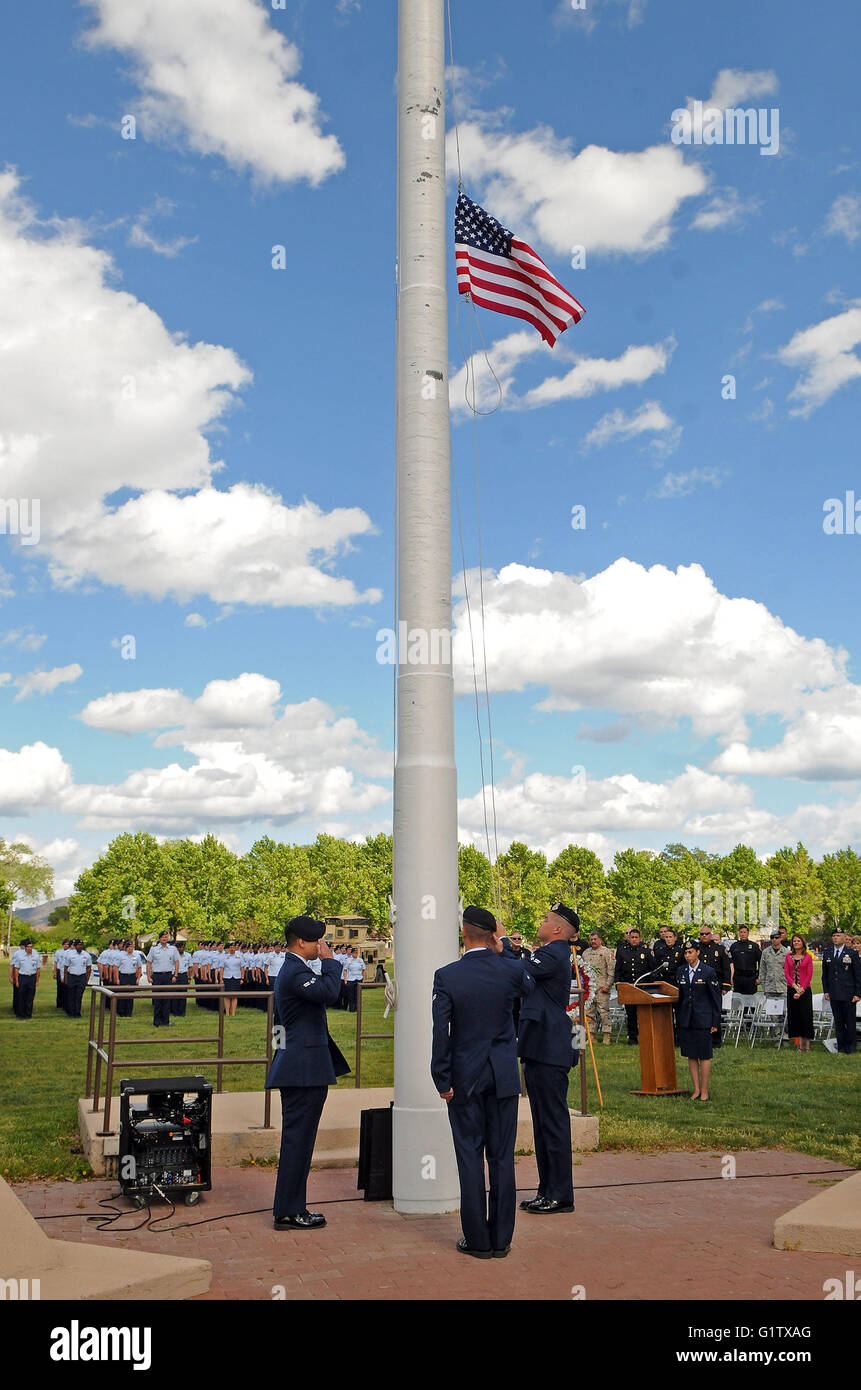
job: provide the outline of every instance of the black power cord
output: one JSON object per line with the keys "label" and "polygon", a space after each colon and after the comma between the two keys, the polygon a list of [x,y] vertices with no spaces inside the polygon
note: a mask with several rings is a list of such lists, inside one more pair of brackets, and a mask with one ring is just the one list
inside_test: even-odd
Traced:
{"label": "black power cord", "polygon": [[[721,1175],[706,1175],[687,1178],[673,1178],[600,1184],[585,1184],[575,1187],[575,1192],[582,1193],[595,1190],[606,1190],[635,1186],[670,1185],[697,1182],[725,1181]],[[828,1170],[801,1170],[778,1173],[759,1173],[737,1174],[733,1181],[748,1179],[770,1179],[786,1177],[811,1176],[824,1178],[861,1171],[854,1166]],[[250,1215],[271,1214],[271,1207],[226,1213],[192,1222],[185,1222],[169,1228],[174,1231]],[[153,1229],[170,1221],[176,1212],[176,1207],[165,1194],[161,1193],[172,1208],[167,1216],[153,1220],[151,1204],[147,1203],[147,1218],[135,1227],[117,1229],[123,1233],[145,1228]],[[77,1216],[90,1220],[103,1220],[102,1214],[90,1214],[79,1211],[34,1217],[39,1221],[62,1219]],[[314,1199],[315,1206],[323,1206],[364,1202],[364,1196],[351,1198]],[[118,1218],[129,1213],[111,1206],[117,1215],[104,1221],[96,1230],[111,1229]],[[100,1200],[99,1205],[104,1206],[114,1202],[117,1198]],[[537,1190],[517,1188],[518,1194]]]}

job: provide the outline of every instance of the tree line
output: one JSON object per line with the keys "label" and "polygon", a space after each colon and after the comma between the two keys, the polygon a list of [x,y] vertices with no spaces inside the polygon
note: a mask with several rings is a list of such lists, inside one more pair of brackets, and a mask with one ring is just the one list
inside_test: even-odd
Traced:
{"label": "tree line", "polygon": [[[279,934],[286,920],[303,911],[319,917],[356,914],[367,917],[376,932],[389,935],[392,885],[392,837],[383,833],[357,843],[321,833],[311,845],[288,844],[263,836],[245,854],[236,854],[214,836],[161,841],[144,832],[119,835],[76,883],[69,905],[69,931],[86,939],[164,930],[193,938],[268,938]],[[633,924],[650,937],[666,922],[679,919],[679,900],[697,886],[698,900],[717,902],[735,893],[778,892],[780,922],[811,937],[825,935],[838,923],[855,932],[861,922],[861,858],[850,847],[814,860],[802,844],[781,849],[762,862],[750,846],[738,845],[725,856],[670,843],[660,853],[630,849],[618,851],[609,871],[591,849],[571,844],[553,859],[514,841],[494,866],[475,845],[458,847],[459,888],[464,901],[493,906],[499,894],[502,921],[531,939],[551,902],[562,899],[578,911],[585,930],[599,929],[611,945]]]}

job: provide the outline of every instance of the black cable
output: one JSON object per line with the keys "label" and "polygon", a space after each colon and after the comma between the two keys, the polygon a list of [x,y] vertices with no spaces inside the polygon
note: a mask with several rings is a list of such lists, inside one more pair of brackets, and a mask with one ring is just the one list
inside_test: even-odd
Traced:
{"label": "black cable", "polygon": [[[605,1190],[632,1186],[669,1185],[705,1181],[728,1181],[718,1174],[685,1178],[673,1178],[603,1184],[586,1184],[575,1187],[575,1191]],[[738,1174],[732,1181],[760,1178],[767,1179],[802,1176],[813,1176],[827,1178],[840,1173],[852,1173],[861,1171],[858,1167],[845,1167],[829,1170],[804,1170],[776,1173],[760,1173]],[[171,1227],[172,1231],[190,1228],[204,1224],[248,1215],[267,1214],[271,1212],[271,1207],[226,1213],[193,1222],[187,1222]],[[39,1221],[58,1219],[80,1216],[92,1220],[102,1215],[76,1212],[33,1217]],[[366,1201],[364,1197],[358,1196],[353,1198],[323,1199],[313,1199],[316,1206],[333,1205]],[[159,1218],[154,1222],[149,1220],[150,1229],[171,1219],[177,1208],[166,1198],[172,1208],[167,1217]],[[136,1230],[147,1224],[146,1220],[137,1226],[127,1230]],[[538,1190],[517,1188],[517,1193]],[[102,1199],[101,1205],[118,1199]],[[149,1213],[152,1205],[147,1203]],[[128,1214],[121,1211],[117,1215]]]}
{"label": "black cable", "polygon": [[154,1221],[150,1218],[148,1229],[154,1230],[158,1226],[166,1222],[171,1220],[176,1213],[176,1206],[163,1190],[156,1186],[154,1190],[158,1192],[162,1197],[169,1204],[171,1209],[167,1216],[159,1218]]}

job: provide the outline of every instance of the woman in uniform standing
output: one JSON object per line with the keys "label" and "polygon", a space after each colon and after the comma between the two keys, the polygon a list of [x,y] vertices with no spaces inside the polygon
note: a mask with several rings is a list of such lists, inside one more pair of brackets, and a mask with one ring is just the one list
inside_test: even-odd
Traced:
{"label": "woman in uniform standing", "polygon": [[719,1032],[721,1021],[721,989],[716,972],[707,964],[700,962],[700,947],[697,941],[689,940],[684,949],[685,963],[679,968],[676,982],[679,992],[677,1011],[680,1052],[687,1058],[693,1086],[692,1100],[708,1101],[714,1035]]}
{"label": "woman in uniform standing", "polygon": [[235,942],[229,942],[224,953],[220,956],[218,966],[224,990],[229,997],[225,998],[225,1016],[235,1016],[239,996],[245,976],[245,971],[241,956],[237,954]]}
{"label": "woman in uniform standing", "polygon": [[[123,949],[118,967],[118,985],[129,987],[137,986],[140,982],[141,968],[138,957],[132,940],[128,940],[123,943]],[[134,996],[130,993],[118,999],[116,1012],[118,1017],[132,1017],[134,1004]]]}

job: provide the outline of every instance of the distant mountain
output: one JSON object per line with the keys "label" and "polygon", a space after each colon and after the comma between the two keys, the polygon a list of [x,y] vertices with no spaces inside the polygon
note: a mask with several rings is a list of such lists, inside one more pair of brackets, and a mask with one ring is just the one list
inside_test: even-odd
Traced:
{"label": "distant mountain", "polygon": [[48,919],[52,911],[57,907],[68,906],[69,897],[60,897],[35,906],[16,910],[14,914],[14,919],[27,924],[33,931],[45,931],[50,929]]}

